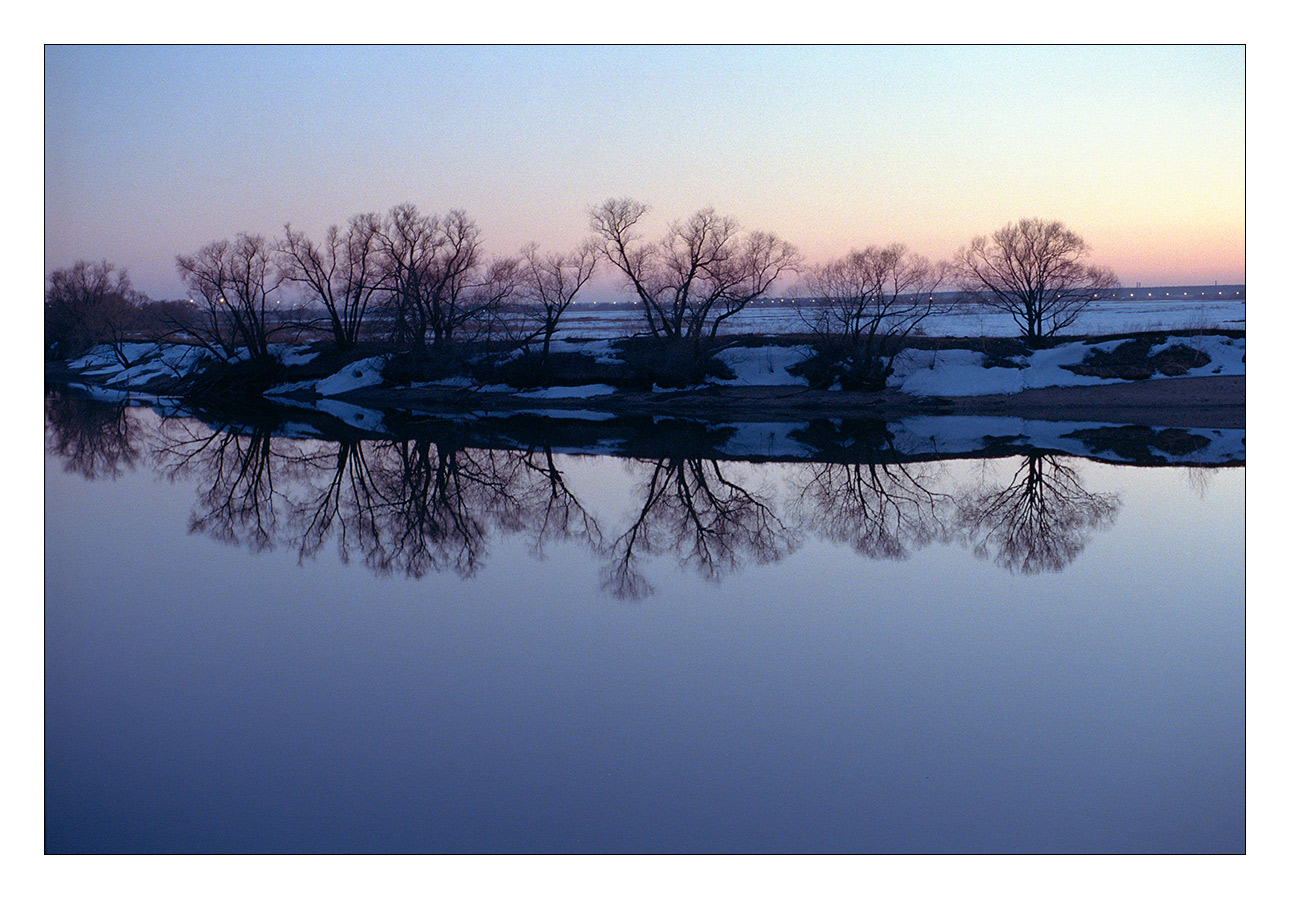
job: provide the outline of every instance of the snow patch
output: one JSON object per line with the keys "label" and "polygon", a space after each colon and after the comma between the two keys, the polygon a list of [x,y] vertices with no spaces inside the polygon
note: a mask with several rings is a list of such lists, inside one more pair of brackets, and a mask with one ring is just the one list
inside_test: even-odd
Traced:
{"label": "snow patch", "polygon": [[318,381],[314,389],[322,396],[334,396],[358,389],[378,385],[383,382],[382,372],[387,361],[385,357],[373,357],[348,364],[333,375]]}
{"label": "snow patch", "polygon": [[786,346],[773,346],[754,347],[733,347],[717,353],[714,357],[729,367],[734,375],[734,381],[710,378],[708,383],[739,386],[807,386],[807,380],[802,376],[790,374],[786,369],[808,357],[812,352],[810,348],[802,345]]}
{"label": "snow patch", "polygon": [[269,348],[270,354],[274,356],[281,365],[288,366],[297,366],[306,364],[319,356],[320,352],[309,346],[299,346],[284,344],[271,344]]}
{"label": "snow patch", "polygon": [[585,398],[613,394],[617,388],[606,384],[590,384],[577,386],[560,386],[545,388],[539,388],[521,391],[519,395],[525,397],[549,399]]}

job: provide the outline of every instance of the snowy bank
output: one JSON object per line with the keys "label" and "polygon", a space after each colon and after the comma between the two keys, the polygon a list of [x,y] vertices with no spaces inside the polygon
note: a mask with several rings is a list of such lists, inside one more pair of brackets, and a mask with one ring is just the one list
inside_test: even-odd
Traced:
{"label": "snowy bank", "polygon": [[[914,396],[959,397],[1015,394],[1031,388],[1086,386],[1126,382],[1125,379],[1100,377],[1072,372],[1068,367],[1084,364],[1098,351],[1109,354],[1128,340],[1114,340],[1095,343],[1075,342],[1016,356],[988,368],[988,358],[982,353],[964,349],[937,350],[907,349],[896,356],[888,385]],[[1157,355],[1173,347],[1182,347],[1205,353],[1210,359],[1209,364],[1190,370],[1186,376],[1244,375],[1245,339],[1207,335],[1195,337],[1172,337],[1153,348],[1150,355]],[[1163,378],[1167,375],[1155,374],[1151,378]]]}

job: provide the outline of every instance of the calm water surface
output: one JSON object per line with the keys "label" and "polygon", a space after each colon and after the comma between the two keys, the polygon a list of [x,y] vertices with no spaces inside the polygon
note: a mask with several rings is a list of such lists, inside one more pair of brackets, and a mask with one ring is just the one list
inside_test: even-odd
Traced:
{"label": "calm water surface", "polygon": [[437,445],[423,440],[300,440],[159,418],[152,410],[86,406],[50,413],[46,441],[46,843],[48,852],[847,852],[1243,852],[1245,827],[1244,468],[1130,467],[1042,453],[898,464],[665,460]]}

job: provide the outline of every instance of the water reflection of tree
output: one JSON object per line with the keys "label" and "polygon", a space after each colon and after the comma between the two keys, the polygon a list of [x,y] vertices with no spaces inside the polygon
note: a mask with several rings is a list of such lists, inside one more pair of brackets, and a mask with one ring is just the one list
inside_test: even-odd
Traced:
{"label": "water reflection of tree", "polygon": [[1183,478],[1190,489],[1198,498],[1204,499],[1207,494],[1217,469],[1192,466],[1181,469]]}
{"label": "water reflection of tree", "polygon": [[1093,531],[1111,525],[1121,505],[1117,495],[1091,493],[1084,488],[1077,469],[1049,454],[1031,453],[1026,456],[1008,484],[1001,489],[982,489],[963,497],[959,504],[958,525],[979,558],[991,558],[999,565],[1013,572],[1026,574],[1061,571],[1083,551]]}
{"label": "water reflection of tree", "polygon": [[698,459],[663,459],[647,464],[647,474],[638,489],[643,501],[640,511],[628,528],[606,549],[610,559],[604,571],[603,586],[621,598],[637,599],[653,591],[639,568],[647,555],[673,554],[681,565],[692,567],[708,580],[716,580],[750,558],[760,564],[779,560],[797,547],[796,537],[774,512],[768,497],[757,494],[726,477],[718,461]]}
{"label": "water reflection of tree", "polygon": [[508,462],[515,470],[510,493],[525,522],[525,527],[532,536],[531,550],[538,558],[543,558],[548,545],[555,540],[579,542],[598,550],[604,542],[601,529],[596,519],[574,494],[549,447],[508,454]]}
{"label": "water reflection of tree", "polygon": [[281,478],[289,467],[300,463],[301,454],[295,441],[280,440],[281,451],[275,450],[275,441],[267,427],[253,427],[244,433],[209,429],[188,420],[164,422],[158,458],[170,479],[188,475],[204,486],[199,490],[197,506],[190,520],[190,532],[206,534],[219,541],[235,545],[245,544],[255,552],[273,548],[278,525],[279,508],[286,500],[283,491],[275,486],[275,477]]}
{"label": "water reflection of tree", "polygon": [[[639,509],[616,539],[607,541],[596,518],[575,495],[550,448],[507,450],[471,448],[426,438],[331,442],[274,437],[268,429],[214,430],[187,420],[162,422],[157,454],[171,477],[192,476],[200,486],[190,530],[258,551],[280,544],[295,548],[303,562],[334,541],[344,564],[356,559],[375,571],[419,578],[439,570],[471,577],[486,561],[489,539],[499,534],[523,536],[539,558],[554,541],[576,541],[604,557],[603,587],[620,598],[639,598],[653,591],[641,570],[647,557],[667,556],[714,582],[749,561],[765,565],[795,550],[802,532],[813,532],[874,559],[906,559],[919,548],[957,536],[983,557],[1019,574],[1061,570],[1082,552],[1092,531],[1115,521],[1119,497],[1085,490],[1075,466],[1038,451],[1025,456],[1008,483],[966,490],[944,487],[941,467],[875,461],[888,456],[868,452],[861,461],[801,465],[786,525],[768,490],[742,483],[730,464],[696,457],[627,462],[639,475]],[[121,410],[93,403],[79,419],[67,406],[50,413],[49,442],[83,471],[112,473],[139,456],[139,444]]]}
{"label": "water reflection of tree", "polygon": [[185,420],[164,424],[157,457],[170,477],[193,477],[201,486],[190,530],[260,551],[281,542],[296,547],[303,562],[334,541],[343,564],[356,557],[373,570],[419,578],[432,571],[449,570],[465,577],[476,573],[485,558],[490,531],[531,534],[533,551],[540,556],[554,539],[579,540],[597,548],[602,540],[598,523],[571,491],[550,448],[519,451],[464,448],[424,439],[329,442],[272,437],[268,429],[218,430]]}
{"label": "water reflection of tree", "polygon": [[114,479],[126,470],[133,469],[141,457],[144,447],[144,431],[135,420],[135,412],[124,403],[110,403],[93,399],[79,391],[49,390],[45,394],[46,448],[63,459],[66,470],[92,480],[104,477]]}
{"label": "water reflection of tree", "polygon": [[419,578],[432,571],[449,570],[466,577],[476,572],[484,560],[489,531],[532,533],[534,551],[540,553],[553,539],[574,539],[596,544],[600,538],[598,524],[571,492],[551,450],[508,451],[460,448],[424,440],[373,443],[342,442],[309,456],[313,487],[303,491],[293,513],[301,559],[313,556],[333,537],[346,564],[356,554],[373,570]]}
{"label": "water reflection of tree", "polygon": [[347,565],[355,555],[366,560],[375,552],[380,535],[376,523],[378,498],[373,486],[373,475],[369,468],[364,442],[359,440],[342,440],[334,444],[324,443],[315,451],[304,454],[300,471],[302,488],[291,512],[292,527],[301,560],[314,557],[334,537],[341,561]]}
{"label": "water reflection of tree", "polygon": [[384,572],[398,571],[417,579],[432,571],[451,570],[464,577],[475,574],[485,555],[485,511],[492,503],[493,495],[506,489],[488,464],[488,453],[476,454],[421,439],[377,444],[375,449],[374,484],[381,501],[375,505],[374,530],[377,539],[366,559],[373,569]]}
{"label": "water reflection of tree", "polygon": [[917,476],[906,464],[850,463],[812,463],[805,466],[796,506],[797,517],[804,526],[830,541],[851,546],[856,552],[869,558],[900,560],[908,558],[911,550],[948,539],[953,498],[926,486],[937,479],[936,473],[924,468]]}

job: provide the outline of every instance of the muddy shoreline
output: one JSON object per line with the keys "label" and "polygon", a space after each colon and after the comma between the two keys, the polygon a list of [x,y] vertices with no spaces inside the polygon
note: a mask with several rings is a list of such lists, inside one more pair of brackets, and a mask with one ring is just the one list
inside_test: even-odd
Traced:
{"label": "muddy shoreline", "polygon": [[921,415],[975,415],[1004,416],[1051,421],[1090,421],[1165,427],[1245,428],[1245,376],[1213,376],[1192,378],[1182,377],[1090,386],[1032,389],[1017,394],[950,398],[921,398],[890,390],[868,394],[779,387],[708,387],[670,393],[619,392],[611,395],[574,398],[544,398],[466,389],[369,387],[333,398],[375,409],[444,414],[515,410],[584,410],[622,415],[667,415],[716,421],[800,421],[821,418],[874,418],[891,420]]}

